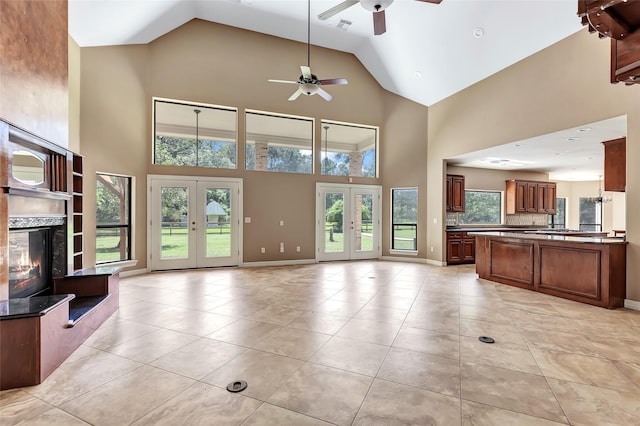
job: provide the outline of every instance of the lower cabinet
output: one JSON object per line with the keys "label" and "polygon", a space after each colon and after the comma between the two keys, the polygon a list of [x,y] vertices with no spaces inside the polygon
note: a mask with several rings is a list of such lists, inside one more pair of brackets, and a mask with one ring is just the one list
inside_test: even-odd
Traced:
{"label": "lower cabinet", "polygon": [[468,237],[467,232],[461,231],[463,232],[447,232],[447,264],[471,264],[475,263],[475,237],[469,236]]}

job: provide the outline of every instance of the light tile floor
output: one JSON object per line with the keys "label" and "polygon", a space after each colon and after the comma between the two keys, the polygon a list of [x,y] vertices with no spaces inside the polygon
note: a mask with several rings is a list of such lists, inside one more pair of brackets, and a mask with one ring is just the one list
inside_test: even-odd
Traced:
{"label": "light tile floor", "polygon": [[[220,269],[147,274],[121,279],[121,308],[41,385],[0,393],[0,423],[4,425],[173,425],[192,424],[215,425],[532,425],[572,424],[589,425],[640,425],[640,311],[602,309],[478,279],[472,266],[442,267],[400,262],[359,261],[281,267]],[[225,385],[239,379],[248,381],[249,387],[239,394],[228,393]],[[478,342],[478,335],[491,335],[497,342],[492,345]]]}

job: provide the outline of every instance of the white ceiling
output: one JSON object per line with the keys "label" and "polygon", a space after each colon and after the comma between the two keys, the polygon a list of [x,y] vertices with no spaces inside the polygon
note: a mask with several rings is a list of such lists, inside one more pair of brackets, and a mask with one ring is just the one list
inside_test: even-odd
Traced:
{"label": "white ceiling", "polygon": [[[373,16],[359,5],[355,5],[324,22],[316,16],[343,0],[311,0],[311,44],[353,53],[383,88],[424,105],[429,106],[580,30],[584,30],[577,15],[577,0],[444,0],[438,5],[412,0],[395,0],[386,10],[386,34],[373,36]],[[303,42],[307,42],[307,2],[303,0],[69,0],[69,34],[81,47],[148,43],[194,18],[210,21]],[[563,173],[584,171],[595,180],[602,171],[602,149],[596,149],[601,141],[626,135],[626,120],[603,124],[605,130],[593,123],[593,134],[603,138],[590,148],[589,161],[577,155],[572,146],[560,147],[562,136],[550,135],[521,142],[520,151],[528,152],[520,158],[514,152],[513,144],[456,158],[459,163],[481,167],[506,168],[502,164],[478,162],[485,157],[536,162],[536,166],[524,168]],[[346,31],[337,27],[341,19],[352,23]],[[485,34],[477,39],[473,33],[480,28]],[[580,154],[586,152],[586,143],[582,139]],[[587,162],[578,165],[578,157]]]}

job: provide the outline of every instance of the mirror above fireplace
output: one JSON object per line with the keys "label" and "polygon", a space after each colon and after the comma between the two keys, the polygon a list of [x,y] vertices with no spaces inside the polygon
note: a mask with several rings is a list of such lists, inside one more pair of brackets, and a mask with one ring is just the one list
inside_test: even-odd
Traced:
{"label": "mirror above fireplace", "polygon": [[12,177],[24,184],[36,186],[45,183],[45,159],[39,156],[35,153],[23,150],[17,150],[12,153]]}

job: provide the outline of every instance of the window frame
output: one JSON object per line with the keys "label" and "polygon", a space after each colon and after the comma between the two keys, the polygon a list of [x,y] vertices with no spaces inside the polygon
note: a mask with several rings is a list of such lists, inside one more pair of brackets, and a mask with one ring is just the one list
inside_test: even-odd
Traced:
{"label": "window frame", "polygon": [[[379,148],[380,128],[379,126],[356,123],[347,122],[325,119],[321,119],[321,136],[320,140],[321,144],[320,149],[318,149],[320,164],[320,176],[336,176],[359,177],[372,179],[379,178]],[[373,176],[365,176],[362,172],[362,168],[359,175],[325,174],[325,168],[323,162],[323,155],[324,151],[322,147],[325,142],[326,137],[324,127],[326,125],[332,126],[331,125],[352,127],[372,130],[375,132],[374,151],[374,158],[373,163],[375,168],[375,172]],[[363,157],[366,152],[371,150],[362,151]],[[362,165],[364,167],[364,160]]]}
{"label": "window frame", "polygon": [[[238,170],[238,162],[239,158],[238,151],[239,147],[238,130],[238,108],[234,107],[183,100],[157,97],[152,97],[152,142],[151,163],[155,166],[190,167],[197,167],[209,169],[228,170]],[[234,135],[233,142],[227,142],[235,144],[235,156],[233,168],[225,167],[216,167],[198,164],[200,147],[196,145],[196,164],[185,165],[158,163],[156,160],[157,127],[156,122],[157,117],[156,106],[158,102],[161,102],[198,108],[205,108],[225,111],[235,113],[234,126]],[[198,142],[210,139],[202,139],[198,138]]]}
{"label": "window frame", "polygon": [[[465,213],[458,213],[458,225],[503,225],[505,222],[505,213],[504,192],[506,192],[502,190],[488,189],[464,189],[465,199]],[[469,192],[494,193],[499,194],[499,207],[500,211],[499,216],[499,222],[491,223],[466,223],[461,220],[461,216],[465,215],[469,207],[467,193]]]}
{"label": "window frame", "polygon": [[[391,201],[390,205],[391,211],[391,215],[390,226],[391,224],[390,252],[393,253],[418,254],[418,245],[417,241],[418,237],[419,199],[419,191],[417,187],[398,187],[396,188],[391,188]],[[412,189],[415,193],[415,203],[416,215],[414,223],[396,223],[395,220],[394,210],[395,204],[395,191],[407,191]],[[413,249],[395,248],[396,237],[395,234],[396,230],[396,226],[408,226],[413,227],[415,236],[413,240]]]}
{"label": "window frame", "polygon": [[[316,152],[315,145],[315,125],[316,119],[312,117],[259,110],[249,109],[244,109],[245,134],[244,145],[244,170],[248,172],[288,173],[293,174],[311,175],[315,174],[315,156]],[[309,172],[282,171],[278,170],[270,170],[268,166],[269,158],[267,155],[267,165],[265,169],[257,169],[254,164],[254,169],[247,168],[249,157],[247,154],[248,147],[252,144],[254,152],[254,162],[255,164],[255,140],[249,138],[248,123],[247,116],[250,114],[271,117],[297,120],[306,122],[310,122],[310,140],[309,147],[311,163]],[[267,141],[267,150],[271,147]],[[248,143],[249,139],[254,143]],[[306,148],[299,151],[306,151]],[[255,134],[255,132],[250,133]]]}
{"label": "window frame", "polygon": [[[567,228],[567,216],[568,218],[567,209],[568,201],[567,197],[556,197],[556,214],[549,214],[548,220],[548,224],[549,228],[554,229],[556,228],[565,229]],[[558,224],[555,219],[558,217],[558,212],[561,210],[558,208],[558,204],[561,200],[564,204],[563,211],[563,217],[562,226],[557,226]]]}
{"label": "window frame", "polygon": [[[127,208],[126,216],[128,220],[126,224],[106,224],[100,225],[96,216],[95,224],[96,233],[95,258],[95,264],[103,266],[129,262],[133,261],[132,255],[133,251],[133,243],[134,239],[132,222],[133,218],[134,195],[133,193],[135,176],[113,173],[96,171],[96,215],[98,211],[97,206],[97,187],[99,180],[97,176],[100,175],[110,176],[127,179],[127,185],[126,192],[128,200],[126,200]],[[124,227],[127,231],[127,239],[126,243],[127,247],[126,255],[126,259],[122,259],[107,261],[98,261],[97,248],[98,231],[102,229],[123,229]]]}
{"label": "window frame", "polygon": [[[598,232],[602,232],[603,228],[603,200],[594,200],[593,197],[579,197],[578,202],[578,222],[579,226],[578,229],[582,231]],[[582,220],[582,213],[581,215],[582,207],[581,205],[583,200],[591,201],[594,205],[595,211],[595,215],[596,223],[583,223]],[[596,229],[584,229],[584,227],[590,227],[592,226],[596,227]]]}

